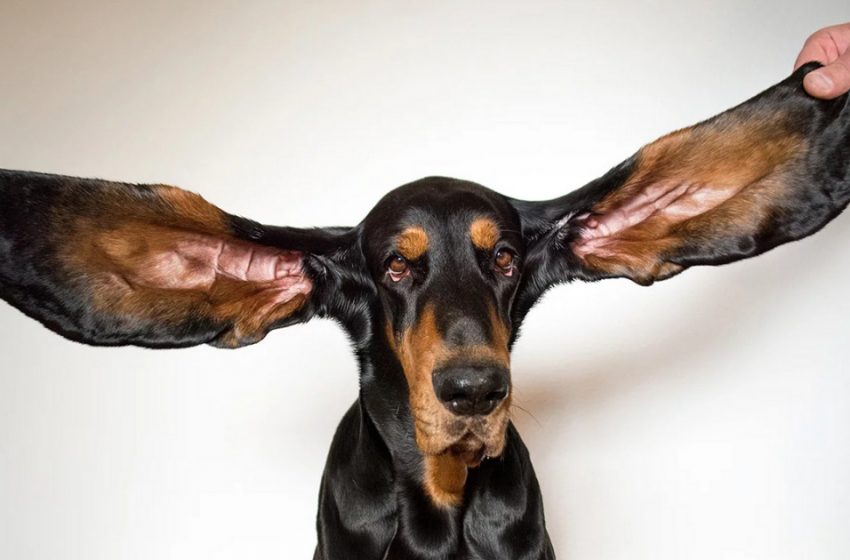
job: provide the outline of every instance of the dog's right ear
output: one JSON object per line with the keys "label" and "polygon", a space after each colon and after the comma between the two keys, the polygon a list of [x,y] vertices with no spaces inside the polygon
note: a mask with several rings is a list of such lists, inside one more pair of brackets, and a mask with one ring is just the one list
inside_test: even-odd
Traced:
{"label": "dog's right ear", "polygon": [[302,229],[264,226],[226,213],[192,193],[166,185],[135,185],[42,174],[0,170],[0,297],[49,328],[75,341],[98,345],[136,345],[154,347],[180,347],[208,343],[232,348],[258,342],[272,329],[307,320],[315,315],[336,317],[355,306],[340,299],[359,290],[344,289],[344,283],[365,281],[357,228]]}
{"label": "dog's right ear", "polygon": [[846,94],[829,101],[811,98],[803,87],[804,76],[821,65],[809,62],[786,79],[740,105],[696,125],[669,134],[648,145],[598,179],[573,192],[549,201],[511,201],[521,218],[528,247],[514,316],[522,317],[548,287],[575,279],[590,281],[620,277],[645,286],[674,276],[693,266],[721,265],[756,256],[788,242],[805,238],[824,227],[850,204],[850,95]]}

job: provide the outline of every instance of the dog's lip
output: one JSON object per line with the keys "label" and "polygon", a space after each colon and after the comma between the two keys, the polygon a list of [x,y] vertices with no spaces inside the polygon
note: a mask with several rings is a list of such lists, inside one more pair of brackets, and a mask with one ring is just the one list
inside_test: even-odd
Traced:
{"label": "dog's lip", "polygon": [[443,453],[448,454],[460,460],[469,467],[477,467],[486,456],[487,445],[480,439],[470,431],[465,434],[461,439],[447,448]]}
{"label": "dog's lip", "polygon": [[500,456],[504,449],[506,437],[506,421],[497,426],[493,426],[485,417],[454,418],[452,422],[440,426],[441,430],[428,430],[429,424],[421,425],[417,416],[417,427],[422,432],[417,431],[417,445],[424,455],[435,457],[443,456],[455,458],[470,467],[477,467],[485,459]]}

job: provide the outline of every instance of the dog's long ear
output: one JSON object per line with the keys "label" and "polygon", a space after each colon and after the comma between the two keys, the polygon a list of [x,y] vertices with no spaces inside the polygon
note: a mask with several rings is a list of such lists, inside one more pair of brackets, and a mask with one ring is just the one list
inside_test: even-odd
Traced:
{"label": "dog's long ear", "polygon": [[23,172],[0,171],[0,297],[65,337],[86,343],[101,345],[131,344],[155,347],[177,347],[208,343],[232,348],[260,341],[270,329],[309,319],[312,315],[332,315],[340,306],[340,283],[357,275],[360,260],[355,229],[338,228],[321,230],[269,227],[225,213],[197,195],[166,185],[136,185]]}
{"label": "dog's long ear", "polygon": [[803,75],[820,66],[815,63],[804,66],[787,79],[741,105],[697,125],[662,137],[590,184],[560,198],[544,202],[513,201],[521,217],[529,249],[520,305],[525,311],[550,285],[576,278],[590,280],[623,276],[645,286],[673,276],[694,265],[717,265],[755,256],[783,243],[800,239],[816,232],[843,210],[850,199],[850,102],[847,94],[829,102],[810,98],[802,88]]}

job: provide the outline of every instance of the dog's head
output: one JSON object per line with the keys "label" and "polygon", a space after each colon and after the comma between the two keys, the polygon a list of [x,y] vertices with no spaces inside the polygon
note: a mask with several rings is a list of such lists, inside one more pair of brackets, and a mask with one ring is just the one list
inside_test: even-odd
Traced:
{"label": "dog's head", "polygon": [[511,309],[520,281],[525,248],[519,216],[507,198],[473,183],[443,178],[429,178],[398,188],[382,199],[363,222],[362,246],[370,279],[374,282],[380,309],[380,330],[397,359],[407,381],[417,445],[426,456],[451,455],[469,466],[476,466],[484,456],[497,456],[502,452],[510,402],[510,368],[509,347],[512,329]]}
{"label": "dog's head", "polygon": [[513,200],[473,183],[443,178],[429,178],[398,188],[383,198],[357,227],[306,229],[264,226],[223,212],[192,193],[164,185],[141,186],[30,173],[0,171],[0,296],[64,336],[91,344],[133,344],[157,347],[188,346],[203,343],[232,347],[258,342],[269,330],[318,316],[334,317],[348,329],[361,360],[384,360],[376,366],[397,372],[398,384],[407,387],[407,399],[385,406],[408,406],[417,445],[424,459],[424,483],[436,503],[452,505],[461,498],[467,468],[503,451],[511,398],[510,348],[520,322],[545,290],[561,281],[626,277],[644,285],[670,277],[693,265],[725,263],[756,255],[777,245],[815,232],[844,208],[850,196],[846,166],[847,96],[828,102],[808,99],[799,84],[811,65],[754,99],[699,125],[664,137],[583,188],[547,202]]}

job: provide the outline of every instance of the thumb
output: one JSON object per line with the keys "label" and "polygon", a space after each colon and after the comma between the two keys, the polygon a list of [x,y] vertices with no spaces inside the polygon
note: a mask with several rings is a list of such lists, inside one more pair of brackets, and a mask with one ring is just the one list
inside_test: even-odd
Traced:
{"label": "thumb", "polygon": [[850,48],[846,52],[830,64],[812,72],[806,75],[803,82],[805,90],[812,96],[823,99],[832,99],[850,90]]}

